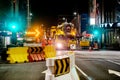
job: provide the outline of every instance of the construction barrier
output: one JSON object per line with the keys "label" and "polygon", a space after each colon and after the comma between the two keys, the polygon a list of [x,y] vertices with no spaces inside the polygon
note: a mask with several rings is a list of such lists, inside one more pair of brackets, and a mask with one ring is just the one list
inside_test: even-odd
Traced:
{"label": "construction barrier", "polygon": [[46,45],[48,46],[45,46],[44,50],[45,54],[45,58],[57,57],[56,56],[56,51],[55,46],[51,45]]}
{"label": "construction barrier", "polygon": [[42,47],[11,47],[13,48],[8,48],[7,55],[8,53],[7,61],[10,63],[16,63],[29,62],[41,61],[45,60],[45,54]]}
{"label": "construction barrier", "polygon": [[36,53],[40,53],[44,50],[43,49],[42,47],[30,47],[29,46],[28,51],[29,54]]}
{"label": "construction barrier", "polygon": [[62,75],[63,75],[70,72],[70,61],[69,57],[65,57],[67,58],[60,59],[56,59],[54,62],[54,69],[55,69],[54,73],[55,77]]}
{"label": "construction barrier", "polygon": [[45,60],[45,54],[43,53],[37,54],[39,53],[35,54],[29,54],[28,56],[29,62],[34,62],[41,61]]}
{"label": "construction barrier", "polygon": [[42,47],[29,47],[27,52],[28,52],[29,55],[28,56],[29,62],[33,62],[38,61],[45,60],[45,54]]}
{"label": "construction barrier", "polygon": [[47,59],[45,58],[49,58],[57,56],[56,55],[56,51],[54,46],[52,45],[48,45],[43,48],[44,47],[16,47],[8,48],[7,54],[10,56],[7,57],[7,61],[9,61],[9,63],[16,63],[25,62],[29,62],[42,61]]}
{"label": "construction barrier", "polygon": [[28,51],[28,47],[14,47],[12,48],[8,48],[7,55],[8,53],[7,61],[9,61],[9,63],[14,63],[27,62],[29,61],[27,57],[28,56],[27,49]]}
{"label": "construction barrier", "polygon": [[46,71],[45,80],[80,80],[77,73],[75,66],[75,59],[74,54],[70,54],[69,56],[67,55],[62,56],[58,56],[54,58],[47,58],[46,61],[47,70]]}

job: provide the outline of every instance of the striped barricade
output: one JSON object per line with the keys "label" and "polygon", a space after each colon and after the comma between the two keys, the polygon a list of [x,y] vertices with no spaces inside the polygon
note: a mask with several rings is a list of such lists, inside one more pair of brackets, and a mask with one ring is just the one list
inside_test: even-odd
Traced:
{"label": "striped barricade", "polygon": [[27,51],[29,55],[28,56],[29,62],[39,61],[44,60],[45,60],[45,54],[42,47],[29,47]]}
{"label": "striped barricade", "polygon": [[71,55],[58,56],[54,58],[47,58],[46,61],[47,70],[46,71],[45,80],[80,80],[78,76],[77,72],[74,65],[75,65],[75,59],[74,54],[69,54]]}
{"label": "striped barricade", "polygon": [[69,57],[65,57],[67,58],[60,59],[56,59],[54,62],[54,73],[55,77],[66,74],[70,72],[70,61]]}

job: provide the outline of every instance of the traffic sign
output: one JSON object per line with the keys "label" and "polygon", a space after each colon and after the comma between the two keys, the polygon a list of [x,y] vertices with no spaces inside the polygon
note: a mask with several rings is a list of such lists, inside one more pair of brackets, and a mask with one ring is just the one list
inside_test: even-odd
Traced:
{"label": "traffic sign", "polygon": [[26,32],[26,35],[30,36],[34,36],[37,37],[41,34],[40,33],[37,29],[34,31],[30,31]]}
{"label": "traffic sign", "polygon": [[28,49],[28,53],[31,53],[29,54],[34,53],[40,53],[44,50],[43,49],[42,47],[29,47]]}
{"label": "traffic sign", "polygon": [[54,70],[55,68],[54,76],[55,74],[55,77],[62,75],[63,75],[70,72],[70,60],[68,56],[67,58],[57,59],[56,59],[54,63],[55,63]]}

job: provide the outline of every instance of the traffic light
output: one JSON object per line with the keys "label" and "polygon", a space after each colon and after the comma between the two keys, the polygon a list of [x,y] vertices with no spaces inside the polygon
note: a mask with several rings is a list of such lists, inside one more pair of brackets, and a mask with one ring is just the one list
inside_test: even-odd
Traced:
{"label": "traffic light", "polygon": [[98,35],[99,31],[98,33],[98,30],[94,30],[93,34],[96,35]]}
{"label": "traffic light", "polygon": [[94,37],[100,37],[101,33],[101,30],[99,29],[94,29],[93,32]]}
{"label": "traffic light", "polygon": [[8,27],[9,25],[9,30],[11,30],[13,32],[17,31],[18,25],[18,23],[16,22],[9,22]]}
{"label": "traffic light", "polygon": [[15,29],[16,27],[17,26],[13,25],[12,28]]}
{"label": "traffic light", "polygon": [[6,19],[6,30],[8,30],[12,32],[15,32],[19,30],[19,31],[24,27],[21,27],[24,21],[21,21],[21,17],[17,16],[19,17],[10,17]]}

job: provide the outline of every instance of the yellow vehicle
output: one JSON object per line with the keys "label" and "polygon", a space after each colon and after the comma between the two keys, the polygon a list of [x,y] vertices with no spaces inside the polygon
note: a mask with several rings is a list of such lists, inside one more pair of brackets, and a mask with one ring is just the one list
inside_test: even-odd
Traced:
{"label": "yellow vehicle", "polygon": [[51,37],[54,38],[55,42],[55,45],[57,49],[69,49],[72,44],[72,48],[75,48],[76,44],[75,40],[74,42],[73,39],[70,37],[75,37],[76,35],[76,29],[72,23],[70,23],[64,22],[66,23],[62,23],[62,24],[55,27],[56,26],[52,26],[51,29]]}
{"label": "yellow vehicle", "polygon": [[91,42],[91,36],[83,36],[80,41],[79,44],[82,49],[89,49],[89,48],[91,45],[90,46]]}
{"label": "yellow vehicle", "polygon": [[84,40],[80,41],[80,46],[83,47],[89,47],[90,45],[90,41],[88,40]]}

